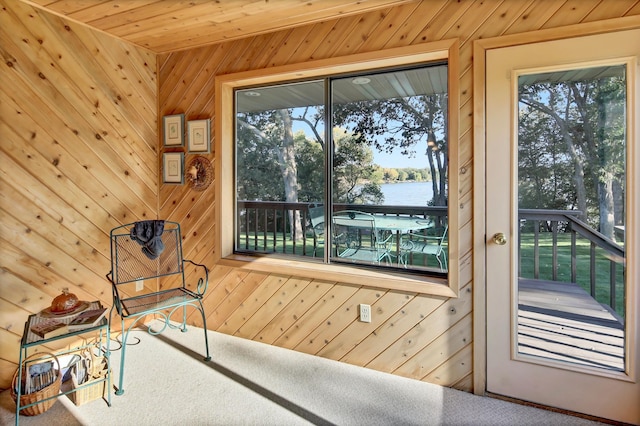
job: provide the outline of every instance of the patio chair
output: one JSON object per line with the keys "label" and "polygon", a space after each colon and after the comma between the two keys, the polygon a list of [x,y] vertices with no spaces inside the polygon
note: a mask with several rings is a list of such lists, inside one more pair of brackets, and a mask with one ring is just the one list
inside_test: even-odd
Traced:
{"label": "patio chair", "polygon": [[336,256],[341,260],[350,261],[356,263],[364,263],[379,264],[383,259],[387,262],[391,261],[389,245],[393,238],[393,234],[389,232],[381,232],[376,227],[374,215],[364,212],[349,210],[334,212],[332,219],[332,233]]}
{"label": "patio chair", "polygon": [[316,249],[320,248],[321,250],[324,246],[325,230],[324,204],[310,204],[308,207],[308,213],[309,219],[311,223],[311,228],[313,232],[314,238],[314,251],[313,255],[316,256]]}
{"label": "patio chair", "polygon": [[445,250],[445,245],[447,238],[448,225],[436,229],[436,235],[427,235],[416,233],[409,233],[403,240],[400,246],[400,252],[401,261],[406,267],[407,263],[407,258],[412,254],[416,254],[431,255],[435,256],[439,264],[441,271],[446,271],[448,267],[447,264],[447,256]]}
{"label": "patio chair", "polygon": [[[199,311],[202,317],[206,355],[204,361],[210,361],[205,312],[201,301],[208,285],[208,267],[182,258],[182,240],[179,223],[157,220],[148,220],[128,224],[113,229],[110,234],[111,252],[111,270],[106,276],[112,284],[113,305],[109,313],[111,322],[114,309],[120,317],[122,328],[120,374],[117,395],[124,394],[123,384],[125,360],[128,337],[133,328],[139,325],[149,314],[158,319],[164,319],[164,325],[158,330],[148,329],[149,334],[161,334],[167,327],[180,329],[186,333],[187,308],[191,307]],[[188,286],[185,281],[185,265],[189,271],[189,276],[199,277],[197,284]],[[178,325],[172,324],[171,320],[176,312],[180,317]],[[142,280],[151,280],[149,284],[153,291],[149,291]]]}

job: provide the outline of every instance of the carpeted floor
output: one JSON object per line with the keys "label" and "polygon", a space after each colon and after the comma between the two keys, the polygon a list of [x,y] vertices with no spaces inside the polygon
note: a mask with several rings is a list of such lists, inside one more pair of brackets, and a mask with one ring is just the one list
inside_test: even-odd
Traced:
{"label": "carpeted floor", "polygon": [[[124,395],[113,395],[111,408],[101,399],[77,407],[64,395],[47,413],[34,417],[20,416],[20,425],[65,425],[295,425],[299,424],[334,425],[593,425],[600,424],[583,419],[491,398],[482,397],[414,380],[407,379],[214,332],[209,332],[212,361],[203,362],[204,346],[202,329],[191,328],[187,333],[169,329],[157,337],[137,329],[132,334],[140,339],[140,344],[128,346],[125,372]],[[6,390],[0,396],[0,420],[2,425],[12,425],[15,421],[15,404]],[[120,350],[112,353],[114,380],[119,373]]]}

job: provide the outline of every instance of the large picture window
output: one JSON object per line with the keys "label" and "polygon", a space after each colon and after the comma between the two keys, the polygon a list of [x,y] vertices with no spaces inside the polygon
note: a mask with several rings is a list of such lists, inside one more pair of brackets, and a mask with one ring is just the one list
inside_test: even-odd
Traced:
{"label": "large picture window", "polygon": [[363,265],[377,268],[446,276],[449,268],[448,219],[449,116],[448,64],[440,62],[418,66],[372,71],[356,74],[329,76],[302,81],[238,88],[234,92],[235,116],[235,203],[234,252],[246,254],[265,254],[326,263]]}

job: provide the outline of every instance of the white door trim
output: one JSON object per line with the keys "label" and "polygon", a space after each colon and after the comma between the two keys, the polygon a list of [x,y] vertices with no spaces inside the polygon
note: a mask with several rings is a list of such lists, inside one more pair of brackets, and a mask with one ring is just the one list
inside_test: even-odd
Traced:
{"label": "white door trim", "polygon": [[474,151],[474,177],[473,181],[474,195],[473,215],[474,219],[473,236],[473,281],[474,285],[473,318],[474,359],[473,364],[473,383],[474,393],[480,395],[486,394],[487,345],[486,340],[486,245],[487,237],[485,217],[486,209],[486,112],[485,104],[486,96],[486,54],[488,50],[504,47],[567,38],[584,35],[598,34],[627,29],[640,28],[640,16],[627,17],[564,27],[478,40],[473,42],[473,111],[474,125],[473,129]]}

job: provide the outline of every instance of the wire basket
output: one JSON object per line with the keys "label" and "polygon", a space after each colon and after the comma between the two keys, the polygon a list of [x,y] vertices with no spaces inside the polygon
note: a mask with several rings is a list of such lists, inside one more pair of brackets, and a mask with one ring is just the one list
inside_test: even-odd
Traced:
{"label": "wire basket", "polygon": [[[31,404],[38,403],[21,409],[19,414],[29,416],[35,416],[45,412],[57,402],[57,398],[51,398],[58,395],[60,391],[62,379],[60,363],[57,357],[51,353],[34,353],[23,361],[23,367],[22,377],[29,373],[27,361],[37,356],[43,358],[47,355],[55,359],[58,366],[56,373],[56,378],[48,385],[34,392],[22,394],[22,384],[21,384],[20,407]],[[17,397],[16,388],[19,369],[17,369],[13,377],[11,387],[11,397],[17,405]]]}

